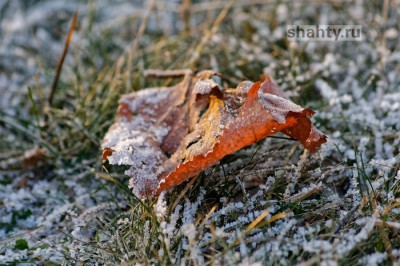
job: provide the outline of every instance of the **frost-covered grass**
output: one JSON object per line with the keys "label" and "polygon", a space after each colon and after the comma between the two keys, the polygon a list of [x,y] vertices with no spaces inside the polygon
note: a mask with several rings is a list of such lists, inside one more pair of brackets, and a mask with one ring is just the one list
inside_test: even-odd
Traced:
{"label": "frost-covered grass", "polygon": [[[400,5],[399,1],[332,1],[328,3],[304,1],[264,1],[222,2],[182,4],[169,1],[152,5],[152,1],[82,1],[79,5],[79,25],[75,32],[52,105],[47,104],[56,63],[77,3],[51,0],[29,1],[0,1],[0,252],[0,265],[15,265],[21,262],[46,265],[149,264],[202,265],[206,264],[303,265],[391,265],[400,261],[400,68],[399,25]],[[129,178],[123,175],[124,169],[101,163],[100,141],[113,121],[120,95],[147,87],[176,82],[144,79],[143,72],[147,68],[170,69],[212,69],[223,74],[221,84],[233,86],[243,80],[257,80],[260,74],[269,72],[295,102],[318,111],[314,121],[330,140],[315,154],[307,153],[298,143],[285,139],[269,138],[223,159],[219,164],[154,200],[137,200],[127,187]],[[365,40],[361,42],[335,42],[288,43],[285,39],[286,24],[318,24],[362,24]]]}

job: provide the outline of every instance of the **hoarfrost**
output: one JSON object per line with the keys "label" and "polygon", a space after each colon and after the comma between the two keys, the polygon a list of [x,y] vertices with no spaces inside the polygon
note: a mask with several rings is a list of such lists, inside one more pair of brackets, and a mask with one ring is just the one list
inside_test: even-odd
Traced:
{"label": "hoarfrost", "polygon": [[371,266],[377,266],[379,265],[387,259],[387,253],[381,253],[377,252],[366,256],[360,260],[360,263],[364,265]]}
{"label": "hoarfrost", "polygon": [[213,88],[217,88],[219,87],[217,83],[211,79],[207,79],[203,80],[200,80],[194,85],[193,94],[210,94]]}
{"label": "hoarfrost", "polygon": [[164,220],[167,213],[167,203],[165,199],[165,192],[162,192],[159,196],[157,200],[157,202],[154,206],[154,210],[157,217],[160,222]]}
{"label": "hoarfrost", "polygon": [[[150,110],[145,112],[151,113],[154,107],[155,109],[167,99],[170,94],[170,90],[163,88],[160,91],[160,88],[146,88],[148,89],[138,91],[133,94],[127,95],[120,100],[120,103],[126,103],[129,107],[130,111],[134,113],[138,112],[140,107],[147,106],[151,106]],[[145,110],[139,110],[142,112]]]}
{"label": "hoarfrost", "polygon": [[298,105],[295,104],[285,99],[275,95],[269,93],[265,93],[260,90],[259,89],[258,95],[261,104],[266,110],[270,112],[272,116],[277,122],[282,124],[286,122],[286,117],[289,111],[296,112],[302,112],[304,109]]}
{"label": "hoarfrost", "polygon": [[[160,249],[159,256],[170,256],[175,264],[179,259],[170,244],[174,242],[193,250],[192,261],[180,261],[184,264],[208,262],[211,239],[225,243],[235,243],[243,230],[266,208],[269,212],[265,221],[284,210],[288,215],[261,228],[255,228],[239,239],[241,244],[215,256],[215,264],[308,264],[334,265],[347,260],[350,254],[360,264],[377,265],[400,259],[400,250],[394,246],[391,254],[376,252],[374,242],[381,230],[373,229],[380,216],[370,212],[368,206],[361,211],[352,211],[374,187],[379,197],[374,198],[379,213],[386,209],[388,202],[399,202],[400,102],[398,64],[400,60],[399,46],[391,39],[397,36],[395,12],[388,12],[387,20],[360,0],[348,4],[349,15],[326,3],[319,8],[296,1],[291,6],[281,2],[276,8],[280,16],[273,27],[257,16],[258,12],[269,12],[272,5],[246,7],[246,12],[235,6],[234,13],[237,19],[231,21],[235,31],[248,24],[251,28],[250,43],[222,31],[212,37],[213,58],[219,56],[219,46],[223,45],[242,60],[253,59],[255,64],[266,65],[264,72],[273,75],[291,97],[308,96],[310,91],[314,105],[319,109],[317,120],[326,131],[331,132],[329,141],[316,156],[308,154],[305,161],[298,160],[302,151],[290,142],[267,139],[259,145],[258,153],[252,147],[237,154],[239,158],[231,162],[222,161],[223,171],[216,167],[206,181],[223,197],[215,199],[219,206],[201,226],[197,224],[197,215],[208,210],[208,187],[197,198],[190,194],[169,214],[165,212],[165,198],[158,204],[158,213],[164,214],[160,226],[164,236],[161,243],[171,250]],[[145,221],[142,234],[124,238],[124,233],[132,229],[130,220],[123,215],[114,228],[109,228],[111,237],[103,247],[95,241],[96,229],[89,225],[93,217],[101,217],[108,209],[121,216],[115,206],[100,204],[114,200],[115,193],[101,192],[99,179],[82,182],[81,177],[94,175],[86,166],[73,161],[68,169],[58,164],[55,173],[57,178],[39,179],[35,176],[12,172],[18,158],[0,159],[0,220],[3,227],[0,231],[1,244],[0,263],[8,263],[31,258],[40,263],[47,259],[60,264],[67,258],[74,262],[86,260],[86,264],[105,263],[115,264],[140,258],[144,247],[156,248],[158,242],[151,237],[155,229],[150,221]],[[63,45],[63,40],[52,33],[60,25],[67,30],[68,18],[75,8],[75,4],[43,0],[24,3],[6,0],[0,3],[1,14],[0,63],[5,72],[0,73],[0,105],[7,114],[29,119],[31,107],[21,89],[29,85],[39,83],[34,88],[48,84],[48,74],[37,70],[37,51],[44,56],[39,60],[52,70]],[[343,19],[365,22],[365,18],[376,17],[376,25],[366,23],[371,38],[359,43],[288,43],[291,53],[271,53],[270,48],[282,42],[286,27],[285,18],[289,9],[294,22],[301,24],[310,21],[339,21]],[[137,120],[134,128],[121,122],[109,136],[106,145],[117,149],[110,158],[114,163],[126,165],[139,161],[135,154],[136,148],[145,148],[147,140],[137,137],[137,130],[153,127],[154,140],[160,142],[168,132],[168,128]],[[90,38],[94,37],[100,32],[113,30],[118,31],[125,20],[142,11],[133,3],[113,2],[113,8],[107,8],[110,1],[95,1],[95,18],[100,20],[94,26],[88,18],[92,7],[81,5],[80,10],[83,31],[92,25]],[[218,180],[239,177],[243,185],[232,197],[218,190]],[[148,94],[145,104],[155,106],[169,95],[165,92],[156,94],[151,90],[144,90],[139,94]],[[13,250],[15,236],[23,236],[31,244],[43,247],[21,251]],[[318,193],[300,201],[286,201],[310,192],[320,181],[323,185]],[[74,44],[83,50],[88,48],[88,42],[78,29]],[[226,62],[237,77],[248,76],[246,72],[237,66],[238,61]],[[20,138],[0,129],[2,141],[18,144]],[[260,99],[267,97],[264,108],[269,108],[277,99],[259,92]],[[147,161],[157,159],[150,148],[139,156]],[[155,176],[158,172],[130,170],[129,174]],[[67,58],[62,77],[70,78],[71,68]],[[135,111],[141,102],[125,100],[130,109]],[[282,122],[287,112],[271,113],[278,122]],[[250,161],[255,170],[235,171]],[[128,44],[116,36],[113,40],[117,48]],[[400,212],[399,208],[392,208],[388,216],[388,221]],[[168,12],[160,11],[160,16],[176,22]],[[130,139],[125,147],[114,147],[122,139]],[[96,66],[103,66],[104,59],[94,56]],[[302,62],[299,53],[307,56],[309,63]],[[73,241],[70,232],[80,240],[89,240],[90,242]],[[164,23],[168,29],[180,23]],[[198,91],[207,92],[210,88],[207,84]],[[243,87],[249,89],[253,83],[246,83]],[[152,108],[146,108],[146,114],[152,114]],[[117,201],[125,202],[121,196],[117,194]],[[252,154],[259,162],[253,165]],[[268,160],[270,154],[279,159]],[[202,3],[192,5],[203,9]],[[151,20],[150,29],[157,23]],[[331,233],[342,224],[336,234]],[[304,254],[312,261],[304,261]],[[132,250],[124,251],[125,244]],[[215,235],[209,233],[215,226]],[[9,168],[11,174],[3,175]],[[27,180],[27,187],[20,186]],[[166,3],[166,11],[172,8]],[[148,38],[142,38],[145,46]],[[83,86],[89,86],[84,78]],[[246,180],[255,182],[249,185]],[[91,208],[98,205],[103,208]]]}

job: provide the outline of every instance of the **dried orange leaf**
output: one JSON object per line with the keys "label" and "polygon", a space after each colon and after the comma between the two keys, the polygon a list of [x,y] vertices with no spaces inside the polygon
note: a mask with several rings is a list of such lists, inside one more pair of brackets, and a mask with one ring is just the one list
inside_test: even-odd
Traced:
{"label": "dried orange leaf", "polygon": [[144,90],[123,96],[120,102],[117,119],[104,138],[102,145],[104,151],[102,159],[108,159],[109,163],[131,166],[125,173],[131,177],[130,186],[135,194],[141,197],[148,195],[152,196],[175,186],[215,164],[225,156],[275,133],[282,132],[298,140],[308,150],[315,151],[327,138],[314,127],[308,117],[314,114],[313,110],[303,108],[284,98],[283,91],[267,76],[263,76],[261,81],[254,83],[247,81],[243,82],[235,89],[222,89],[210,78],[217,73],[210,71],[204,71],[195,75],[190,71],[183,71],[184,77],[180,83],[172,87],[154,88]]}

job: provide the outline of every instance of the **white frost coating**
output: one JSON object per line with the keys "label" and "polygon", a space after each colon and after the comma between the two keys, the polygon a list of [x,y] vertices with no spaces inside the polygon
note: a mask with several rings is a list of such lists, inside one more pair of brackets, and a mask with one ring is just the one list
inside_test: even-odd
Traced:
{"label": "white frost coating", "polygon": [[168,133],[169,129],[167,126],[156,126],[152,125],[151,121],[145,121],[142,117],[138,116],[132,119],[132,121],[128,121],[124,118],[120,121],[113,125],[113,127],[105,134],[104,140],[102,144],[102,148],[111,147],[116,145],[123,140],[135,138],[143,135],[142,130],[146,130],[151,131],[154,135],[156,141],[161,142]]}
{"label": "white frost coating", "polygon": [[165,192],[161,192],[160,196],[158,198],[157,202],[154,206],[154,211],[159,222],[163,222],[167,214],[168,207],[165,198]]}
{"label": "white frost coating", "polygon": [[182,234],[188,238],[189,242],[193,241],[195,239],[196,235],[196,228],[193,223],[185,223],[187,224],[183,224],[181,228],[182,232]]}
{"label": "white frost coating", "polygon": [[[160,91],[160,88],[149,88],[147,89],[141,90],[128,95],[124,97],[120,100],[120,103],[126,103],[129,107],[129,109],[133,112],[137,112],[138,108],[142,108],[146,105],[150,105],[150,110],[155,106],[153,105],[157,105],[167,99],[171,92],[166,88],[162,88]],[[142,111],[143,113],[143,110],[139,110]]]}
{"label": "white frost coating", "polygon": [[113,148],[114,151],[112,155],[108,157],[110,164],[125,165],[135,165],[138,161],[143,163],[147,161],[152,160],[162,159],[163,155],[160,151],[151,146],[143,137],[139,136],[137,138],[129,139],[120,142],[115,146]]}
{"label": "white frost coating", "polygon": [[321,79],[319,79],[315,81],[315,85],[317,89],[318,88],[322,96],[329,101],[330,105],[333,105],[337,99],[338,97],[338,92],[331,87],[327,82]]}
{"label": "white frost coating", "polygon": [[[170,128],[162,124],[160,125],[156,124],[154,119],[144,119],[140,116],[133,116],[130,121],[124,117],[120,117],[107,133],[102,144],[102,148],[111,148],[112,154],[107,158],[110,164],[125,165],[130,165],[131,167],[125,171],[126,175],[130,176],[129,187],[132,188],[135,195],[139,196],[148,191],[155,191],[158,187],[158,176],[163,170],[159,163],[165,161],[165,156],[159,147]],[[169,95],[168,90],[155,91],[155,89],[140,91],[130,97],[129,95],[124,97],[121,102],[127,104],[131,112],[139,112],[152,113],[146,109],[151,110]],[[149,104],[149,108],[139,109]]]}
{"label": "white frost coating", "polygon": [[197,81],[195,85],[192,93],[195,94],[210,94],[212,89],[217,87],[218,88],[219,88],[218,84],[211,79],[204,79],[206,80],[201,80]]}
{"label": "white frost coating", "polygon": [[353,102],[353,96],[349,94],[346,93],[342,95],[339,95],[338,91],[333,88],[325,81],[321,79],[319,79],[315,81],[315,86],[319,91],[321,95],[324,99],[326,99],[330,106],[334,106],[338,104],[342,103],[344,104]]}
{"label": "white frost coating", "polygon": [[[333,232],[341,218],[360,202],[362,194],[353,179],[352,169],[358,166],[346,162],[348,149],[359,163],[361,155],[367,171],[372,170],[371,180],[383,180],[385,185],[377,192],[382,200],[376,202],[379,209],[398,198],[397,188],[400,182],[400,172],[397,167],[400,159],[400,103],[399,80],[400,47],[389,40],[381,43],[381,37],[385,38],[385,31],[369,31],[373,36],[370,42],[338,43],[331,45],[321,42],[305,46],[292,41],[288,44],[295,53],[304,51],[310,61],[294,63],[291,71],[286,72],[291,53],[274,56],[261,42],[266,39],[272,43],[276,42],[271,33],[273,29],[259,16],[265,9],[255,6],[244,12],[240,9],[234,23],[235,28],[246,22],[256,29],[245,47],[241,45],[242,40],[226,31],[215,34],[212,40],[231,48],[247,61],[251,56],[257,65],[268,64],[265,73],[278,73],[277,82],[293,96],[301,95],[303,84],[315,84],[315,77],[326,81],[337,94],[336,101],[321,96],[319,116],[329,124],[321,123],[321,129],[335,130],[327,144],[323,145],[320,160],[324,163],[314,165],[321,168],[325,178],[307,166],[307,178],[296,184],[294,193],[322,180],[330,184],[319,191],[318,202],[308,198],[300,202],[302,213],[294,217],[298,222],[288,219],[275,221],[262,230],[256,228],[245,238],[250,251],[248,266],[258,260],[265,265],[307,264],[311,258],[321,258],[320,265],[334,261],[364,265],[377,263],[390,264],[392,256],[399,261],[400,249],[394,246],[391,255],[376,252],[368,238],[357,244],[355,249],[345,248],[363,226],[350,219],[336,235],[327,235]],[[0,229],[0,239],[11,239],[3,243],[0,264],[23,258],[41,265],[46,259],[61,264],[78,253],[75,265],[86,260],[84,264],[119,264],[141,256],[149,249],[157,251],[162,241],[175,255],[180,252],[166,243],[179,243],[179,239],[187,241],[186,237],[181,237],[183,206],[179,205],[166,220],[167,241],[155,239],[149,228],[147,221],[131,243],[130,224],[144,222],[135,220],[121,227],[111,226],[107,230],[112,238],[103,245],[94,237],[88,242],[76,242],[71,246],[72,237],[66,237],[65,232],[72,232],[75,225],[70,221],[84,210],[104,202],[113,202],[114,193],[109,193],[96,179],[78,178],[93,167],[92,159],[75,161],[72,168],[60,163],[54,170],[55,178],[40,178],[41,174],[29,176],[27,186],[19,186],[26,178],[24,173],[11,171],[13,184],[0,185],[0,198],[7,204],[0,206],[0,221],[11,224],[13,214],[29,208],[33,213],[25,220],[19,219],[9,232]],[[57,0],[27,1],[28,5],[6,0],[0,2],[1,9],[5,11],[0,49],[3,55],[0,60],[6,71],[0,72],[0,103],[4,112],[27,119],[31,104],[25,104],[26,94],[19,89],[26,84],[46,84],[45,74],[38,70],[32,50],[37,50],[32,38],[41,44],[39,48],[46,50],[46,62],[55,62],[63,44],[63,38],[52,38],[51,30],[55,27],[46,27],[46,18],[53,22],[61,18],[64,30],[68,28],[69,22],[65,17],[74,12],[75,4]],[[252,192],[246,185],[247,197],[235,197],[223,191],[220,206],[204,224],[196,230],[196,246],[206,251],[213,247],[215,236],[219,238],[218,243],[237,236],[233,229],[225,230],[221,227],[233,220],[241,221],[236,227],[243,229],[249,224],[237,219],[266,208],[259,205],[259,201],[251,197]],[[288,152],[285,147],[282,153],[274,152],[268,160],[256,163],[262,170],[259,174],[247,168],[244,177],[256,175],[260,182],[266,185],[265,192],[270,191],[267,204],[272,204],[278,210],[287,204],[273,195],[275,182],[287,186],[295,179],[298,171],[290,167],[293,162],[298,168],[296,152],[288,164],[284,159]],[[123,46],[128,45],[121,27],[131,15],[144,9],[136,4],[114,3],[112,9],[106,8],[110,1],[95,1],[96,9],[80,6],[82,25],[88,25],[87,12],[95,12],[96,21],[93,25],[97,32],[107,29],[116,29],[113,39]],[[376,12],[376,8],[367,8],[361,0],[346,4],[351,18],[344,13],[342,8],[336,9],[326,5],[316,11],[300,1],[290,3],[295,19],[302,20],[303,16],[313,17],[318,21],[333,21],[358,17],[362,23]],[[225,172],[237,176],[235,170],[247,165],[255,147],[240,152],[240,158],[223,165]],[[216,250],[215,264],[238,265],[242,259],[232,256],[239,250],[235,247],[230,251],[219,253],[223,248]],[[150,15],[149,28],[173,33],[170,29],[179,16],[165,12],[160,18],[172,23],[160,23],[160,30]],[[304,247],[312,239],[328,240],[332,248],[323,252],[319,249],[312,253],[304,252]],[[6,180],[5,169],[14,169],[12,164],[18,163],[15,158],[0,159],[0,180]],[[29,251],[14,250],[15,236],[20,235],[29,242]],[[0,126],[1,139],[9,143],[18,142],[19,137]],[[377,20],[379,28],[390,29],[396,19],[394,12],[389,12],[387,20]],[[66,218],[62,222],[56,214],[67,203],[72,203],[71,210],[77,215],[63,214]],[[334,223],[327,229],[324,221],[306,215],[313,211],[321,211],[321,217],[333,219]],[[267,138],[257,154],[263,153],[277,142]],[[217,189],[220,175],[213,171],[213,177],[207,188]],[[95,221],[86,220],[75,226],[96,230]],[[39,217],[51,217],[52,228],[40,226]],[[66,82],[75,76],[68,68],[74,67],[74,62],[64,64],[68,75],[64,75]],[[280,241],[277,237],[289,222],[294,226]],[[379,139],[382,149],[379,159],[375,153],[375,138]],[[202,216],[210,209],[207,201],[197,211]],[[354,213],[354,218],[370,215],[369,209]],[[26,230],[26,223],[35,221],[33,228],[44,228],[40,230]],[[86,38],[76,38],[86,48],[90,43]],[[234,67],[234,77],[248,76]],[[120,243],[127,242],[127,253],[119,249]],[[393,208],[391,218],[400,214],[400,208]],[[198,253],[209,262],[210,254],[206,252]],[[89,87],[92,79],[83,79],[83,86]],[[369,234],[379,238],[379,227]],[[112,213],[121,214],[121,209],[108,208]],[[192,223],[196,224],[196,213],[191,211]],[[354,144],[358,146],[359,156],[354,156]],[[189,195],[190,202],[197,201],[193,193]],[[95,62],[101,64],[102,58],[94,56]],[[282,170],[280,177],[275,175],[276,168]],[[310,155],[312,166],[317,157]],[[216,70],[221,62],[212,62]],[[369,137],[369,142],[362,142],[363,136]],[[214,237],[209,231],[216,226]],[[275,25],[286,29],[286,23]],[[118,201],[124,202],[124,198],[118,194]],[[117,247],[112,253],[106,247]],[[266,176],[274,180],[266,184]],[[62,248],[71,245],[70,252]],[[344,168],[337,170],[337,162]],[[195,263],[181,260],[181,264]],[[335,203],[329,198],[336,195]],[[98,217],[99,213],[93,213],[91,217]],[[353,132],[354,138],[350,137],[348,132]],[[347,184],[344,188],[335,184]],[[145,110],[152,111],[149,104]],[[53,16],[60,11],[62,16]],[[91,75],[91,70],[82,73]],[[236,200],[243,203],[235,205]],[[271,215],[278,213],[270,210]]]}
{"label": "white frost coating", "polygon": [[121,121],[114,125],[114,127],[106,134],[105,139],[102,145],[103,148],[110,148],[114,151],[108,158],[110,164],[127,165],[140,165],[146,161],[158,160],[162,158],[163,154],[160,149],[155,149],[144,136],[143,131],[148,130],[154,134],[154,140],[160,144],[162,140],[167,134],[170,128],[164,127],[157,127],[145,122],[141,117],[134,117],[131,122],[125,121]]}
{"label": "white frost coating", "polygon": [[250,89],[253,86],[254,82],[248,81],[244,81],[240,83],[239,83],[236,89],[237,90],[242,90],[246,92],[247,93]]}
{"label": "white frost coating", "polygon": [[6,249],[6,251],[4,255],[0,255],[0,262],[3,263],[12,263],[16,261],[22,261],[27,259],[28,251],[29,250],[16,250]]}
{"label": "white frost coating", "polygon": [[154,191],[158,188],[159,183],[157,178],[159,174],[163,171],[163,167],[158,164],[164,155],[163,155],[161,151],[154,150],[146,150],[140,149],[133,153],[133,163],[129,169],[124,172],[124,173],[132,178],[129,181],[129,188],[133,189],[133,193],[138,196],[147,191],[147,190]]}
{"label": "white frost coating", "polygon": [[262,106],[268,111],[270,112],[272,116],[277,122],[281,124],[285,123],[286,119],[286,117],[289,111],[296,112],[301,112],[305,109],[283,98],[269,93],[265,93],[261,91],[258,91],[258,97]]}
{"label": "white frost coating", "polygon": [[376,266],[381,265],[381,263],[387,259],[387,254],[386,252],[384,253],[375,252],[375,253],[368,255],[363,258],[359,261],[360,264],[365,265],[372,266]]}

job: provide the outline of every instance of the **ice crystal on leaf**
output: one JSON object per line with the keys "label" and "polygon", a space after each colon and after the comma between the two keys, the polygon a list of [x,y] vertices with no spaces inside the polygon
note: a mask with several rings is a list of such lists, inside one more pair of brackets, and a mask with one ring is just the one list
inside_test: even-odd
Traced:
{"label": "ice crystal on leaf", "polygon": [[124,173],[131,177],[129,184],[135,194],[140,197],[147,195],[153,196],[178,184],[215,164],[225,156],[275,133],[281,132],[297,140],[308,150],[315,151],[327,138],[314,127],[308,117],[314,114],[313,110],[303,108],[286,99],[282,91],[269,76],[264,75],[259,82],[253,83],[248,81],[240,83],[236,89],[222,89],[210,78],[218,73],[211,71],[204,71],[194,74],[189,70],[181,72],[184,77],[182,82],[172,87],[154,88],[129,94],[121,97],[117,120],[107,133],[102,144],[104,151],[103,159],[108,159],[110,164],[127,165],[132,166]]}

